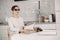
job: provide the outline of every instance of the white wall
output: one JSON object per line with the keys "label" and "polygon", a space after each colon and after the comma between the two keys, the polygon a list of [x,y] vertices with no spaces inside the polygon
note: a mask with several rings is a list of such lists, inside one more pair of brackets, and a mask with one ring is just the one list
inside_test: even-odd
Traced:
{"label": "white wall", "polygon": [[[38,2],[39,0],[32,0],[23,1],[22,3],[22,1],[16,2],[13,1],[15,0],[0,0],[0,21],[4,23],[5,23],[5,20],[4,20],[7,15],[8,17],[11,16],[12,11],[11,13],[11,7],[14,5],[18,5],[20,7],[21,11],[20,12],[20,17],[21,15],[24,19],[24,21],[36,21],[36,14],[34,13],[38,13],[38,12],[34,10],[38,10]],[[52,13],[54,13],[54,0],[53,1],[51,0],[47,0],[43,1],[45,0],[41,0],[39,1],[41,1],[41,6],[40,4],[41,8],[40,11],[42,12],[40,13],[46,16],[49,12],[49,14]],[[47,10],[46,11],[46,9],[47,9]],[[51,12],[51,11],[52,11],[53,12]]]}

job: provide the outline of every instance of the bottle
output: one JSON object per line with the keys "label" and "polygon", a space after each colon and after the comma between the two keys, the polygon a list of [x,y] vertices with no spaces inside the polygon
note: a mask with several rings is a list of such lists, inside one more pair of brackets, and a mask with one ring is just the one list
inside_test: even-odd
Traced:
{"label": "bottle", "polygon": [[49,15],[49,22],[52,22],[52,15]]}

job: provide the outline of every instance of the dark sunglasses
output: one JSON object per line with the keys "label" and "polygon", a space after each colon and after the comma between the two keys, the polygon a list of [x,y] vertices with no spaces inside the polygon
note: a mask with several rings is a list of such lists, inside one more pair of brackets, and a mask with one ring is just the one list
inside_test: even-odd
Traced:
{"label": "dark sunglasses", "polygon": [[16,11],[20,11],[20,9],[13,9]]}

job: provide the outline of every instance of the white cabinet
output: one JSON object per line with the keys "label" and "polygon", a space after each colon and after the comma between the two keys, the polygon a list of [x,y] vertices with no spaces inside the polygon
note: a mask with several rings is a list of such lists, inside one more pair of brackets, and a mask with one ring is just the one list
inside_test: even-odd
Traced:
{"label": "white cabinet", "polygon": [[60,0],[55,0],[55,10],[58,11],[60,10]]}
{"label": "white cabinet", "polygon": [[3,40],[8,40],[8,36],[7,33],[8,35],[7,28],[9,26],[5,25],[0,25],[0,36],[1,38],[0,39]]}
{"label": "white cabinet", "polygon": [[59,24],[60,24],[60,12],[56,12],[56,23]]}
{"label": "white cabinet", "polygon": [[60,30],[60,24],[56,24],[56,29],[59,30]]}

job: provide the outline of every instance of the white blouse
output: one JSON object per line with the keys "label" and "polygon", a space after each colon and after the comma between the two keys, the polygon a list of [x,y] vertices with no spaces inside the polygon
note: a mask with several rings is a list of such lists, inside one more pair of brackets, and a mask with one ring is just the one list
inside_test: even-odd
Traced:
{"label": "white blouse", "polygon": [[18,32],[21,28],[22,30],[23,25],[24,27],[24,22],[22,17],[17,18],[11,17],[9,18],[8,19],[8,23],[10,31],[13,31]]}

